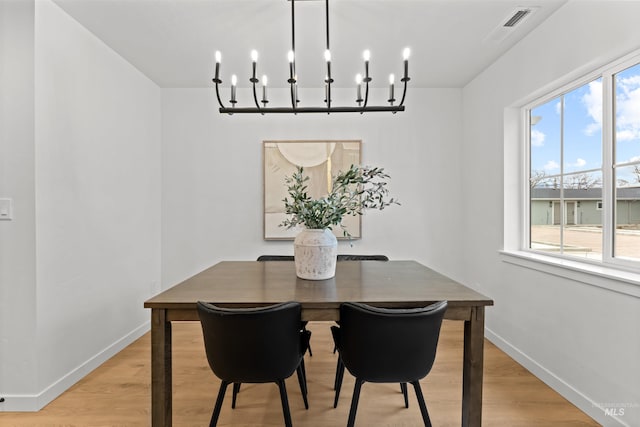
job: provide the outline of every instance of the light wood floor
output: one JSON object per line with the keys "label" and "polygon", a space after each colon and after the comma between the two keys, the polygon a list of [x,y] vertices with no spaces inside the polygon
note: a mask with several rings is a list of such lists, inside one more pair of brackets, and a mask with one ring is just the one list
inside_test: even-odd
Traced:
{"label": "light wood floor", "polygon": [[[150,419],[150,335],[146,334],[86,377],[38,413],[0,413],[0,426],[149,426]],[[598,426],[595,422],[491,344],[485,340],[485,369],[483,415],[483,426],[540,427]],[[346,425],[354,380],[346,372],[338,409],[333,409],[333,385],[336,357],[333,353],[329,329],[331,323],[311,321],[313,357],[306,356],[310,409],[305,411],[295,375],[286,381],[294,426],[332,427]],[[199,323],[174,323],[174,399],[173,418],[175,426],[204,426],[208,424],[219,383],[207,366]],[[461,426],[461,408],[462,322],[445,321],[433,370],[421,383],[434,427]],[[399,386],[395,384],[365,384],[362,390],[356,426],[422,426],[420,412],[411,386],[409,408],[405,410]],[[239,395],[236,410],[231,409],[231,387],[229,387],[218,426],[282,426],[283,422],[278,390],[275,384],[244,384]]]}

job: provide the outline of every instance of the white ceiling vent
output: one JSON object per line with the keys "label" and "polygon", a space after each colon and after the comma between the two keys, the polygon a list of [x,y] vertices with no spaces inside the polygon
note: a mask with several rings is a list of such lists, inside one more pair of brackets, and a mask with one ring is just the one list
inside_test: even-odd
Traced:
{"label": "white ceiling vent", "polygon": [[502,41],[515,31],[517,31],[516,28],[534,14],[537,8],[538,7],[518,7],[509,14],[508,14],[506,18],[502,20],[501,24],[497,27],[485,38],[484,42],[490,42],[497,43]]}

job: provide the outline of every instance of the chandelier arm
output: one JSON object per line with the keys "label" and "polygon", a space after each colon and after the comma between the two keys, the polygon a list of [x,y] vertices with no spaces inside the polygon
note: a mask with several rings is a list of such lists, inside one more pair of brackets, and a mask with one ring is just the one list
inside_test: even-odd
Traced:
{"label": "chandelier arm", "polygon": [[402,106],[405,100],[407,88],[407,84],[410,79],[409,77],[406,77],[401,80],[402,81],[404,85],[402,97],[400,102],[399,106]]}
{"label": "chandelier arm", "polygon": [[222,102],[220,97],[219,90],[219,84],[223,82],[222,81],[216,78],[217,79],[213,79],[213,80],[215,84],[216,96],[221,109],[226,109],[226,108]]}
{"label": "chandelier arm", "polygon": [[261,108],[258,101],[256,90],[256,82],[252,81],[253,90],[253,94],[254,102],[256,106],[256,107],[259,111]]}
{"label": "chandelier arm", "polygon": [[292,109],[295,110],[296,108],[296,103],[297,105],[296,98],[295,87],[295,83],[291,83],[290,87],[291,99]]}
{"label": "chandelier arm", "polygon": [[367,80],[365,83],[365,95],[364,99],[363,110],[367,107],[369,92],[369,83]]}

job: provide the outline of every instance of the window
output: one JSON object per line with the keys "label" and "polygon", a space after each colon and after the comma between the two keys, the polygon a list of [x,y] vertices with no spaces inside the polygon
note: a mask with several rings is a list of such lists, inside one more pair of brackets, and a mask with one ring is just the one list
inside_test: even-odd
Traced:
{"label": "window", "polygon": [[640,267],[640,57],[632,61],[616,64],[575,84],[564,88],[525,108],[528,149],[528,177],[527,247],[531,250],[575,259],[579,258],[594,262]]}
{"label": "window", "polygon": [[640,122],[640,63],[613,74],[614,93],[613,102],[613,119],[614,123],[613,142],[613,180],[614,184],[613,205],[613,225],[615,232],[613,239],[613,257],[619,258],[640,260]]}

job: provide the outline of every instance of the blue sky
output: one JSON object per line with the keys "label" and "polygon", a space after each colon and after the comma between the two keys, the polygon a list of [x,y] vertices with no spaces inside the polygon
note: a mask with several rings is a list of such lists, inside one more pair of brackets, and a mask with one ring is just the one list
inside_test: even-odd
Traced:
{"label": "blue sky", "polygon": [[[533,171],[544,171],[546,175],[555,175],[560,173],[560,141],[562,104],[564,101],[564,173],[584,171],[601,168],[602,162],[602,81],[598,79],[535,108],[531,112],[533,126],[531,130],[531,166]],[[640,64],[616,74],[616,162],[640,161]],[[635,181],[635,176],[631,172],[633,167],[619,169],[618,177],[631,182]]]}

